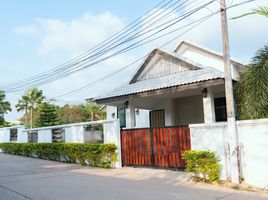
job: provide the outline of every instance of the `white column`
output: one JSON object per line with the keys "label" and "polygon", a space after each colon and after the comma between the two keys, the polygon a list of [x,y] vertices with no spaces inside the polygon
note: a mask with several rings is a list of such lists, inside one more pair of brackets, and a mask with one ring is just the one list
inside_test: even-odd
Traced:
{"label": "white column", "polygon": [[121,153],[121,143],[120,130],[120,126],[119,119],[117,119],[112,122],[106,123],[104,123],[104,132],[103,130],[104,138],[104,144],[108,144],[111,143],[116,145],[117,147],[117,154],[118,152],[117,162],[116,162],[114,167],[119,168],[123,167],[122,166]]}
{"label": "white column", "polygon": [[25,126],[21,126],[23,127],[18,128],[18,137],[17,142],[20,143],[27,143],[28,141],[28,135],[26,130],[25,132]]}
{"label": "white column", "polygon": [[129,102],[128,108],[126,110],[126,128],[135,128],[135,106],[130,103]]}
{"label": "white column", "polygon": [[214,100],[214,96],[213,92],[211,88],[207,88],[207,93],[206,97],[203,97],[203,106],[204,118],[204,122],[207,123],[214,123],[215,121],[215,113]]}
{"label": "white column", "polygon": [[[85,129],[84,126],[72,126],[71,129],[71,133],[68,132],[68,134],[71,134],[71,142],[78,143],[84,143],[84,133]],[[68,137],[70,137],[69,135]]]}

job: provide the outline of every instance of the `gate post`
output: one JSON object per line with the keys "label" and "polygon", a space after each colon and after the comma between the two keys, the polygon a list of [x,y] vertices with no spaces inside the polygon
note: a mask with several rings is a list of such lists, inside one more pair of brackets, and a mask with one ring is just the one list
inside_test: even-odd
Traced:
{"label": "gate post", "polygon": [[119,119],[115,119],[117,120],[108,121],[104,122],[103,126],[104,130],[104,144],[112,143],[116,145],[117,147],[117,154],[118,152],[117,158],[117,162],[116,162],[114,167],[119,168],[123,167],[122,166],[121,151],[121,141],[120,126]]}
{"label": "gate post", "polygon": [[154,149],[154,137],[153,128],[150,128],[150,140],[151,154],[151,160],[152,166],[156,167],[155,166],[155,162]]}

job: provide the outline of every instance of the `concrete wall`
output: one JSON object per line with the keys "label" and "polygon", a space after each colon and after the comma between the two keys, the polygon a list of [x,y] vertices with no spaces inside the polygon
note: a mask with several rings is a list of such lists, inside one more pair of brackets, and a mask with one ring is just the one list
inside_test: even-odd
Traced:
{"label": "concrete wall", "polygon": [[268,189],[268,119],[262,119],[260,120],[249,120],[241,121],[237,122],[239,134],[240,142],[242,147],[242,151],[243,175],[245,177],[245,181],[250,184],[260,187]]}
{"label": "concrete wall", "polygon": [[[246,183],[259,187],[264,188],[268,188],[268,155],[267,151],[268,143],[268,119],[263,119],[259,120],[245,120],[237,122],[237,128],[239,137],[239,141],[241,150],[242,170],[242,175],[244,178]],[[210,150],[216,152],[219,156],[221,160],[222,168],[222,178],[225,179],[226,177],[226,156],[224,149],[225,144],[224,139],[224,132],[227,131],[227,123],[212,123],[210,124],[198,124],[190,125],[191,141],[193,151],[194,150]]]}
{"label": "concrete wall", "polygon": [[225,157],[226,159],[224,148],[224,143],[225,145],[224,138],[224,133],[227,129],[227,127],[226,123],[216,123],[212,124],[196,124],[190,125],[191,143],[191,149],[194,150],[207,150],[215,152],[220,158],[221,159],[220,163],[222,166],[221,177],[222,179],[226,179],[226,168]]}
{"label": "concrete wall", "polygon": [[[10,142],[10,130],[13,129],[17,129],[17,142],[23,142],[25,139],[25,135],[24,137],[23,131],[25,130],[25,126],[21,125],[22,126],[14,126],[10,127],[0,128],[0,143],[9,142]],[[26,140],[27,142],[27,139]]]}

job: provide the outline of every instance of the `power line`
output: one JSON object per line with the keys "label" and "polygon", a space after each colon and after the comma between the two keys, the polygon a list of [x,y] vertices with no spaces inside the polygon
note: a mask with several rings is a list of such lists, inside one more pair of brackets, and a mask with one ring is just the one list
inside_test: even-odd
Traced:
{"label": "power line", "polygon": [[[53,99],[57,99],[66,96],[76,94],[76,93],[81,91],[92,86],[97,83],[102,81],[110,77],[127,68],[128,68],[148,56],[150,54],[148,54],[144,56],[126,66],[121,68],[118,70],[97,80],[91,83],[84,86],[68,92],[58,96],[51,98]],[[192,24],[199,22],[199,23],[195,25],[178,36],[177,36],[168,42],[161,46],[163,47],[165,46],[174,40],[178,37],[179,37],[193,29],[211,17],[220,12],[221,11],[216,11],[218,12],[211,13],[211,14],[193,22]],[[228,9],[233,8],[239,6],[243,4],[249,3],[254,1],[256,0],[248,0],[248,1],[237,3],[239,4],[231,5],[225,9]]]}
{"label": "power line", "polygon": [[[168,5],[174,0],[169,0],[169,1],[157,9],[157,6],[154,7],[154,8],[147,12],[129,25],[117,33],[107,39],[103,42],[89,50],[77,59],[74,59],[74,61],[70,63],[66,66],[65,64],[61,65],[62,67],[55,69],[50,70],[46,73],[41,74],[41,76],[37,75],[27,79],[23,79],[22,81],[32,80],[32,78],[34,79],[46,76],[47,76],[52,73],[54,74],[58,71],[71,66],[75,64],[79,64],[81,62],[86,61],[85,56],[87,56],[91,53],[102,48],[103,47],[107,46],[107,44],[111,43],[114,39],[118,39],[118,41],[122,38],[121,36],[125,34],[126,35],[128,35],[130,30],[131,30],[136,27],[141,23],[140,19],[151,19],[147,22],[149,22],[153,19],[160,14],[157,12],[161,11],[160,15],[162,13],[161,9],[168,9],[175,5],[177,3],[180,1],[176,0],[175,4],[173,3],[172,5]],[[21,81],[15,81],[17,82],[12,82],[7,84],[13,84],[15,83],[19,85],[20,83],[21,85]],[[160,4],[168,0],[165,0],[158,4],[159,6]],[[156,10],[155,11],[153,10],[156,9]],[[168,6],[167,8],[165,7]],[[130,32],[131,33],[134,31]]]}
{"label": "power line", "polygon": [[[22,86],[25,87],[25,84],[23,85],[20,83],[19,87],[20,85],[19,89],[18,87],[16,88],[12,88],[8,87],[8,89],[11,89],[16,90],[14,89],[18,90],[22,88]],[[38,84],[44,83],[44,80],[40,83]],[[76,71],[71,71],[71,73],[73,73]],[[67,73],[67,75],[70,74],[70,73]],[[51,81],[51,76],[50,79]],[[88,65],[87,64],[87,66],[88,66]],[[52,76],[53,78],[53,75]],[[55,78],[55,75],[54,76]]]}
{"label": "power line", "polygon": [[[88,65],[84,66],[78,70],[80,70],[96,64],[103,61],[115,56],[123,53],[127,51],[129,48],[130,47],[134,46],[144,40],[145,39],[141,40],[140,41],[129,46],[111,55],[101,59],[95,62]],[[209,4],[213,2],[214,1],[210,1],[210,2],[199,7],[198,8],[191,11],[187,13],[185,13],[185,14],[182,18],[163,28],[156,32],[159,33],[172,26],[177,23],[196,12]],[[74,71],[68,72],[67,75],[71,73],[73,73],[77,71],[77,69]],[[151,35],[148,37],[146,37],[146,39],[153,36]],[[43,82],[45,81],[41,82],[41,83],[45,83]],[[153,35],[156,34],[155,32]],[[17,90],[19,89],[18,87]],[[58,77],[57,78],[58,80]]]}
{"label": "power line", "polygon": [[[146,55],[131,63],[126,66],[123,67],[114,72],[99,79],[91,83],[85,85],[81,87],[63,94],[52,98],[50,99],[56,99],[60,98],[64,96],[67,96],[71,94],[74,94],[92,86],[122,71],[132,66],[143,59],[147,57],[148,57],[149,54],[146,54]],[[181,34],[173,38],[164,44],[159,48],[161,48],[167,45],[173,41],[177,38],[180,37],[190,31],[195,28],[202,23],[207,20],[214,15],[220,12],[218,11],[207,16],[195,21],[190,24],[188,24],[188,26],[191,25],[195,24],[195,25],[185,31]]]}

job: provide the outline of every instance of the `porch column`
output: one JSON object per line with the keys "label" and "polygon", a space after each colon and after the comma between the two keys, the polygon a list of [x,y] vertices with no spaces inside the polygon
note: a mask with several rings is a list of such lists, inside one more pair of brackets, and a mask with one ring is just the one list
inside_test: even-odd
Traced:
{"label": "porch column", "polygon": [[211,88],[207,88],[206,91],[203,92],[203,102],[204,118],[204,122],[207,123],[214,123],[215,121],[215,113],[214,100],[214,96],[213,92]]}
{"label": "porch column", "polygon": [[128,108],[126,110],[126,128],[135,128],[135,106],[133,104],[129,103]]}

